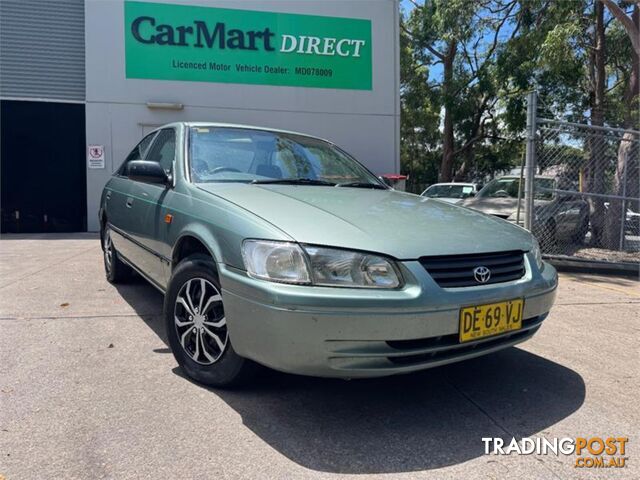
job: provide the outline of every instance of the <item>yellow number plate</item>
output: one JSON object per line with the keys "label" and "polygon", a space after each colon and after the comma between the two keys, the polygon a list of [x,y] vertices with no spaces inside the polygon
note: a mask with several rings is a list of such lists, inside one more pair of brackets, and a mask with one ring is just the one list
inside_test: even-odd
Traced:
{"label": "yellow number plate", "polygon": [[460,311],[459,332],[459,338],[460,342],[466,342],[511,331],[520,329],[522,325],[523,299],[516,299],[508,301],[483,305],[462,308]]}

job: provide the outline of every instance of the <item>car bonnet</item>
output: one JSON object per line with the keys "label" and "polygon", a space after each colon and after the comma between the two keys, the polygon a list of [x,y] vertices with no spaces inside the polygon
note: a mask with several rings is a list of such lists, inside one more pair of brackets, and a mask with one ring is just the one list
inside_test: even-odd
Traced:
{"label": "car bonnet", "polygon": [[510,250],[529,250],[532,246],[531,236],[524,230],[499,219],[444,202],[397,191],[317,186],[257,185],[234,183],[210,183],[197,186],[241,207],[274,225],[300,243],[331,246],[382,253],[398,259],[416,259],[423,256],[494,252]]}

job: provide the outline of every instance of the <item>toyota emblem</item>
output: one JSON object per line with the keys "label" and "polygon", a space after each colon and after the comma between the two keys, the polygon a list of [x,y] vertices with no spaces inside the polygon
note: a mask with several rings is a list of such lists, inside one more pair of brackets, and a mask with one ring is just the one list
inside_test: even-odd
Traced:
{"label": "toyota emblem", "polygon": [[491,272],[490,269],[484,266],[479,266],[473,269],[473,273],[475,280],[479,283],[483,283],[483,284],[488,282],[491,276]]}

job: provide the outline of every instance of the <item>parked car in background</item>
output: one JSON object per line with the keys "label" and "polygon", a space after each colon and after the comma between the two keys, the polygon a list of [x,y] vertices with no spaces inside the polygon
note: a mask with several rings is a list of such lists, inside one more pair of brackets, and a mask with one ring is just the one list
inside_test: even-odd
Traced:
{"label": "parked car in background", "polygon": [[[625,235],[636,236],[640,236],[640,213],[634,211],[634,207],[627,206],[625,213],[624,227],[624,231]],[[609,210],[610,206],[610,202],[603,202],[608,216],[610,214]]]}
{"label": "parked car in background", "polygon": [[456,204],[460,203],[465,199],[474,196],[477,192],[477,185],[473,183],[438,183],[430,186],[420,195],[424,197],[435,198],[450,203]]}
{"label": "parked car in background", "polygon": [[223,386],[245,381],[258,363],[286,372],[327,377],[354,378],[400,374],[480,356],[526,341],[540,328],[554,301],[558,277],[553,267],[543,262],[538,244],[529,232],[503,221],[456,206],[393,190],[333,143],[301,134],[250,127],[203,123],[176,123],[160,128],[142,139],[103,189],[99,216],[106,277],[113,284],[126,279],[133,268],[164,294],[164,320],[168,342],[179,365],[192,378],[207,385]]}
{"label": "parked car in background", "polygon": [[639,213],[631,208],[627,208],[625,218],[625,233],[629,235],[636,236],[640,236],[640,213]]}
{"label": "parked car in background", "polygon": [[[536,176],[534,182],[534,233],[540,240],[551,244],[561,241],[579,244],[583,242],[589,229],[589,204],[579,196],[573,195],[555,195],[556,179],[552,177]],[[524,180],[520,190],[520,176],[504,176],[492,180],[480,190],[476,196],[463,202],[464,206],[475,210],[523,225],[524,221]],[[519,193],[521,198],[521,208],[519,220],[517,216]]]}

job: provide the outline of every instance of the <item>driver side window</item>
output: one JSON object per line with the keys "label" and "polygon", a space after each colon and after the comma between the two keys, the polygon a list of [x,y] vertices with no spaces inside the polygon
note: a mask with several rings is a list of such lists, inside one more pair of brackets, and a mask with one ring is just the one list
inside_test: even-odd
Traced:
{"label": "driver side window", "polygon": [[153,161],[159,163],[163,168],[167,174],[171,174],[173,167],[173,162],[175,158],[176,138],[175,130],[171,128],[165,129],[159,131],[150,148],[146,155],[145,160]]}

